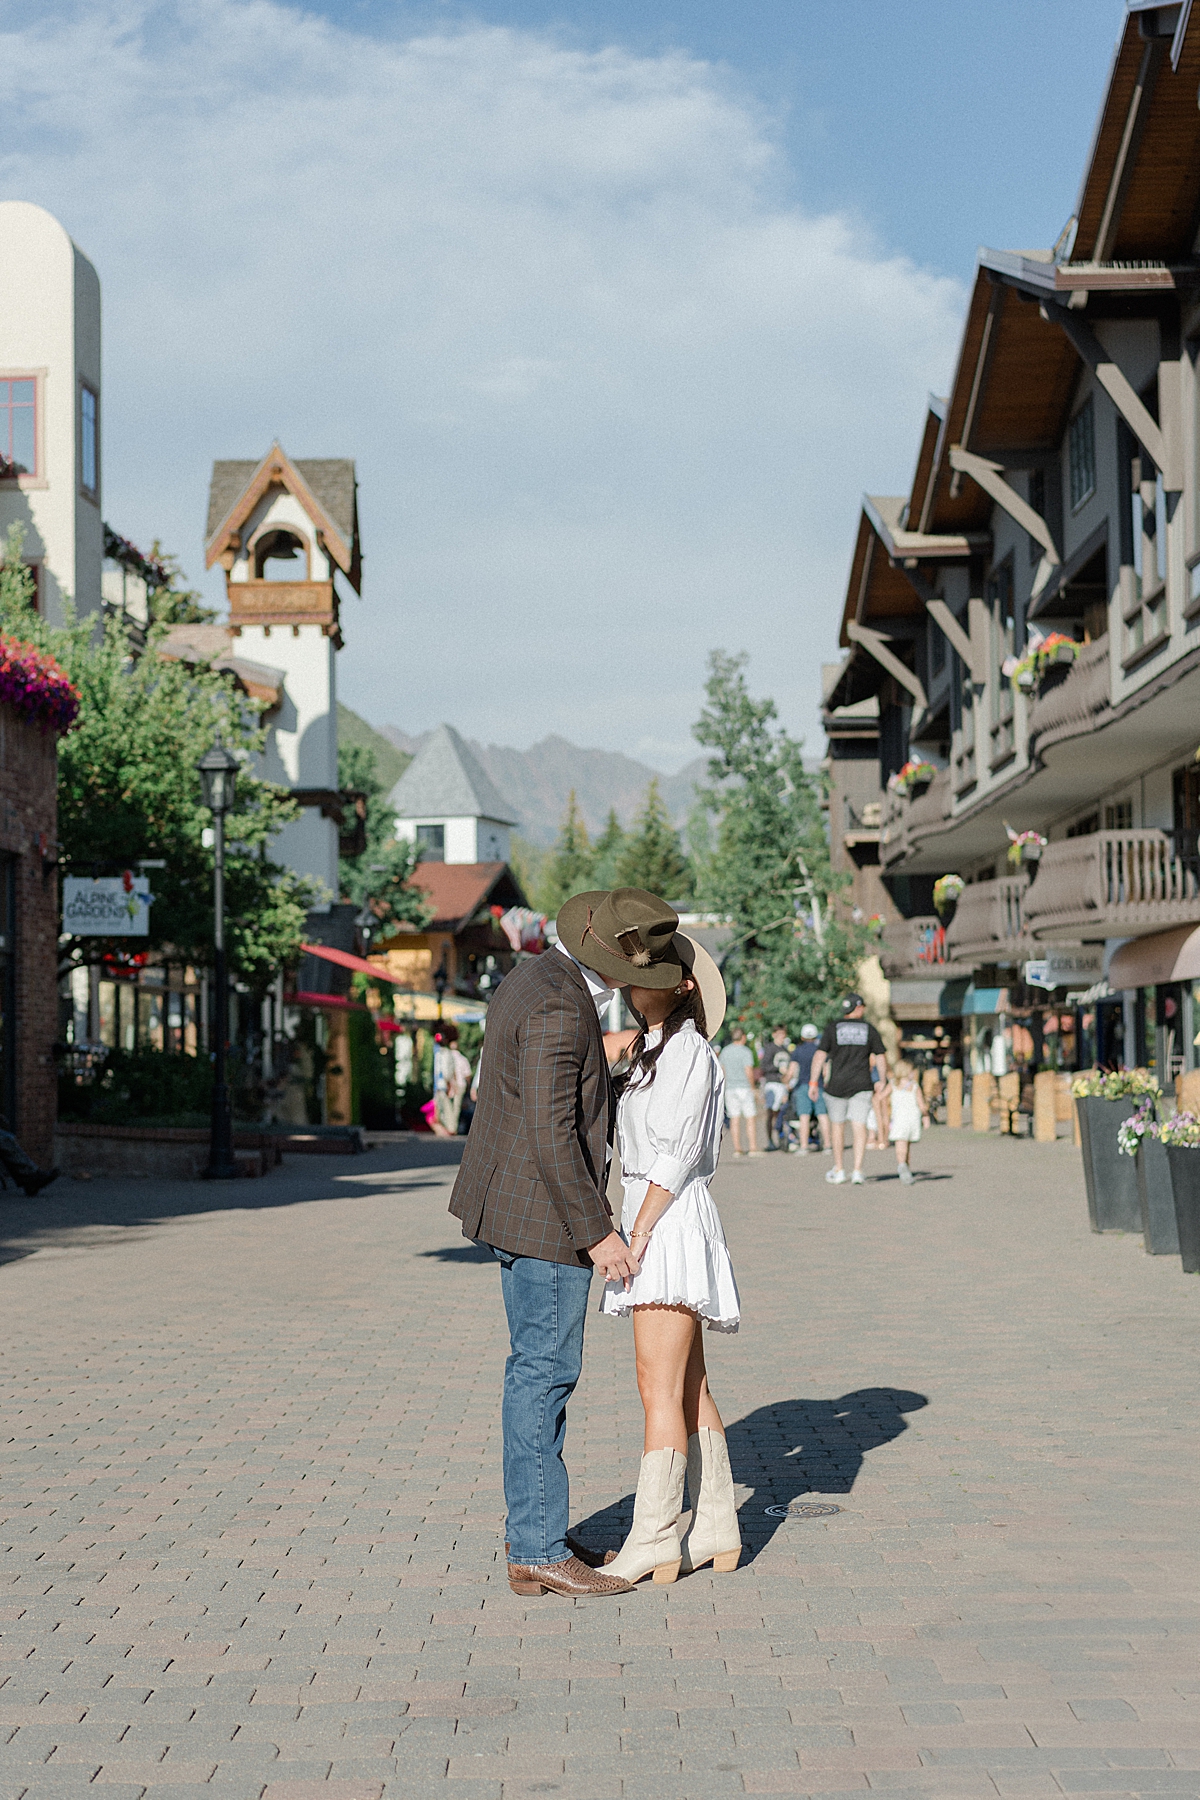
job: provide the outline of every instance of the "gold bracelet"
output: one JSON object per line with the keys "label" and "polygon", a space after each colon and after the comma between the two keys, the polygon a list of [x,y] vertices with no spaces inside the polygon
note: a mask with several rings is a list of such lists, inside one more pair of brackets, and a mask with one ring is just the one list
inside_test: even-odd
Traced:
{"label": "gold bracelet", "polygon": [[652,1234],[652,1227],[651,1231],[638,1232],[636,1231],[630,1233],[631,1240],[634,1238],[649,1238]]}

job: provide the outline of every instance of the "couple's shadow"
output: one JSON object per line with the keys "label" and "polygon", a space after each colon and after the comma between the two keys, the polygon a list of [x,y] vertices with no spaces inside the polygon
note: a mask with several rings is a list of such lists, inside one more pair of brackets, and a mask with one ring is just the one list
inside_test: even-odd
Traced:
{"label": "couple's shadow", "polygon": [[[833,1498],[850,1494],[868,1452],[897,1438],[908,1427],[905,1415],[927,1406],[927,1397],[912,1391],[879,1387],[856,1390],[835,1399],[796,1398],[764,1406],[726,1426],[734,1482],[754,1490],[738,1509],[744,1562],[749,1561],[768,1543],[784,1519],[767,1513],[767,1507],[783,1507],[807,1495]],[[633,1493],[582,1520],[576,1530],[582,1541],[597,1549],[620,1547],[632,1521]]]}

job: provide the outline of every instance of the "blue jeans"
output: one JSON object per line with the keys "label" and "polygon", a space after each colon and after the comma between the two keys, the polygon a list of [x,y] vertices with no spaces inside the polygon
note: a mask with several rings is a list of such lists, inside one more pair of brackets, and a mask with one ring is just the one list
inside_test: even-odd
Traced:
{"label": "blue jeans", "polygon": [[592,1270],[519,1255],[489,1246],[500,1264],[502,1292],[509,1325],[511,1352],[506,1362],[502,1414],[504,1481],[509,1561],[524,1565],[551,1564],[568,1559],[569,1485],[563,1454],[566,1431],[566,1408],[581,1373],[585,1313]]}

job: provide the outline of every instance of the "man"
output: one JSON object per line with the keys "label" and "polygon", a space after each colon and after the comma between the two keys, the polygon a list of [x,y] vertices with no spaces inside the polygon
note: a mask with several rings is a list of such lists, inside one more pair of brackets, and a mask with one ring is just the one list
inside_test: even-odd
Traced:
{"label": "man", "polygon": [[793,1060],[793,1049],[785,1027],[778,1026],[773,1029],[770,1042],[762,1048],[759,1067],[759,1079],[762,1089],[767,1121],[767,1151],[783,1149],[779,1134],[780,1118],[788,1098],[788,1079]]}
{"label": "man", "polygon": [[[719,1059],[725,1078],[724,1103],[735,1155],[757,1155],[756,1134],[756,1099],[753,1079],[755,1068],[754,1055],[747,1045],[745,1031],[740,1025],[731,1029],[731,1042],[722,1049]],[[747,1141],[742,1141],[743,1132]]]}
{"label": "man", "polygon": [[850,994],[843,1000],[841,1019],[828,1023],[811,1066],[808,1090],[810,1098],[815,1101],[823,1074],[827,1112],[831,1130],[834,1166],[825,1173],[827,1182],[842,1183],[846,1178],[843,1162],[845,1121],[850,1120],[853,1144],[852,1184],[864,1184],[863,1165],[872,1100],[872,1070],[876,1070],[881,1084],[887,1080],[886,1050],[877,1029],[865,1019],[865,1004],[861,996]]}
{"label": "man", "polygon": [[797,1072],[794,1088],[794,1107],[799,1120],[800,1152],[807,1153],[818,1146],[809,1143],[813,1118],[817,1121],[820,1148],[828,1150],[830,1145],[828,1117],[825,1099],[819,1083],[816,1095],[810,1096],[809,1087],[813,1062],[818,1052],[819,1031],[815,1024],[807,1023],[801,1029],[800,1042],[794,1053],[794,1066]]}
{"label": "man", "polygon": [[609,1595],[630,1590],[630,1584],[580,1562],[568,1538],[569,1492],[563,1453],[567,1404],[580,1375],[585,1311],[592,1271],[627,1285],[639,1267],[613,1225],[605,1194],[615,1106],[600,1021],[620,987],[674,987],[681,976],[671,948],[679,917],[666,903],[642,889],[585,892],[566,902],[557,918],[558,945],[517,965],[490,1001],[477,1109],[450,1205],[466,1236],[484,1242],[498,1260],[512,1348],[505,1370],[502,1424],[509,1583],[517,1594]]}

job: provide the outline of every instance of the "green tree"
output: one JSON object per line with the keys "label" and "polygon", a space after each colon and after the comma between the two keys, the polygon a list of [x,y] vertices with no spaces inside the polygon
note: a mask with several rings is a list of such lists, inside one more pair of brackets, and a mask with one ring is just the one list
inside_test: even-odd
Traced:
{"label": "green tree", "polygon": [[536,903],[539,910],[553,918],[567,897],[593,886],[594,859],[586,827],[578,809],[575,790],[571,789],[568,804],[553,854],[543,874]]}
{"label": "green tree", "polygon": [[[134,659],[121,622],[112,618],[98,639],[94,619],[69,616],[63,628],[51,628],[32,608],[32,585],[21,563],[22,532],[17,526],[8,533],[0,576],[0,629],[53,655],[81,693],[78,722],[58,745],[59,862],[63,876],[109,873],[136,867],[140,860],[162,860],[166,866],[151,873],[150,933],[135,948],[167,949],[182,960],[206,965],[212,948],[212,850],[203,843],[212,819],[203,806],[195,761],[219,736],[249,763],[264,737],[227,677],[159,657],[154,649],[165,628],[152,628],[146,654]],[[268,846],[297,810],[286,792],[243,769],[238,779],[236,811],[227,819],[226,900],[230,969],[258,992],[267,986],[279,968],[298,956],[307,912],[318,898],[314,885],[269,860]],[[86,937],[66,940],[60,949],[65,967],[94,961],[129,941]]]}
{"label": "green tree", "polygon": [[801,743],[777,726],[774,702],[750,698],[743,673],[746,657],[712,652],[706,689],[707,702],[693,733],[713,753],[709,765],[710,786],[699,795],[714,823],[713,840],[704,866],[701,904],[731,920],[735,933],[724,971],[733,999],[732,1013],[758,1029],[782,1024],[794,1035],[807,1019],[830,1013],[841,994],[854,985],[856,967],[867,951],[866,932],[843,921],[832,904],[845,879],[831,869],[824,823],[820,780],[804,768]]}
{"label": "green tree", "polygon": [[616,862],[616,885],[643,888],[671,902],[690,900],[692,888],[691,867],[683,851],[679,834],[672,825],[655,778],[650,784],[643,807],[634,820]]}
{"label": "green tree", "polygon": [[339,744],[339,787],[366,796],[365,849],[355,857],[339,857],[339,880],[342,897],[361,909],[367,906],[376,918],[374,936],[388,936],[403,925],[422,927],[433,917],[433,909],[424,894],[409,882],[420,856],[416,845],[394,837],[394,816],[383,781],[378,776],[375,750],[362,744]]}
{"label": "green tree", "polygon": [[204,607],[202,592],[184,586],[186,579],[176,556],[164,551],[160,540],[155,539],[148,555],[142,553],[137,547],[106,524],[103,528],[105,556],[146,583],[148,615],[151,622],[167,625],[208,622],[216,617],[215,609]]}
{"label": "green tree", "polygon": [[610,888],[618,885],[617,874],[617,864],[626,841],[626,835],[618,820],[615,808],[610,808],[605,827],[593,846],[593,863],[592,878],[596,888]]}

